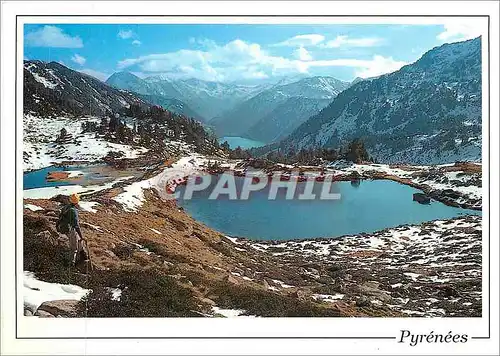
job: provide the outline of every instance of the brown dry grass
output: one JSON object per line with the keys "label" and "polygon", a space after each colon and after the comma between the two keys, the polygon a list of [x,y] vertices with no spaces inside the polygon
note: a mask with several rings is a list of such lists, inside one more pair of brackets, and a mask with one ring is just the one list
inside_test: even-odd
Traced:
{"label": "brown dry grass", "polygon": [[[246,309],[249,314],[272,316],[368,316],[378,314],[377,310],[358,310],[354,307],[340,307],[336,304],[315,302],[311,299],[304,300],[290,294],[290,290],[270,291],[264,280],[269,279],[278,279],[290,285],[298,286],[307,294],[319,283],[302,274],[300,270],[305,261],[284,265],[279,257],[252,249],[241,251],[221,234],[196,221],[177,207],[175,201],[163,201],[153,192],[145,191],[146,202],[137,212],[126,212],[111,199],[121,189],[113,189],[93,197],[93,201],[99,201],[101,205],[96,206],[97,214],[79,210],[82,232],[87,239],[95,269],[93,274],[134,269],[136,276],[152,268],[176,283],[189,294],[201,301],[208,298],[223,307]],[[46,210],[33,212],[25,208],[25,241],[29,240],[33,249],[41,248],[34,237],[41,230],[50,230],[53,234],[60,205],[56,201],[43,199],[31,200],[27,198],[24,202],[42,207]],[[112,308],[100,308],[94,304],[94,316],[113,316]],[[67,276],[59,274],[56,265],[45,272],[56,280]],[[33,230],[26,230],[27,221],[36,221],[42,217],[43,225],[34,225]],[[42,262],[31,262],[33,269],[50,264],[48,255]],[[107,298],[103,289],[95,298]],[[57,240],[65,246],[65,237],[60,236]],[[118,315],[127,315],[127,310],[121,309]],[[152,285],[160,285],[164,282],[151,281]],[[197,311],[207,312],[206,305]],[[102,305],[113,305],[109,300]],[[137,310],[129,314],[137,315]],[[161,234],[156,233],[152,229],[158,230]],[[54,254],[48,250],[47,255]]]}

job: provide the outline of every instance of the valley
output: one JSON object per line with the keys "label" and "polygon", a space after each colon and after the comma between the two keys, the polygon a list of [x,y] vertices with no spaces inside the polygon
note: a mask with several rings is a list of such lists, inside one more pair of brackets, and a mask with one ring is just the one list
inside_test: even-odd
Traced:
{"label": "valley", "polygon": [[[258,85],[211,82],[198,79],[174,79],[160,75],[141,78],[129,72],[117,72],[103,82],[55,62],[24,61],[23,170],[23,221],[24,307],[26,316],[49,317],[400,317],[482,317],[482,217],[483,199],[481,148],[482,143],[480,38],[433,48],[419,60],[387,75],[347,82],[322,75]],[[297,186],[302,194],[310,182],[317,194],[330,181],[332,193],[340,193],[340,199],[303,201],[297,196],[287,200],[282,188],[275,199],[268,199],[269,186],[253,192],[249,200],[210,199],[210,189],[227,174],[240,192],[246,176],[253,183],[272,182]],[[94,270],[89,275],[82,265],[73,270],[68,259],[68,240],[54,229],[60,207],[71,192],[80,194],[80,224],[89,245]],[[209,176],[213,184],[195,194],[191,200],[172,199],[173,194],[185,192],[192,180]],[[420,193],[429,203],[414,201]]]}

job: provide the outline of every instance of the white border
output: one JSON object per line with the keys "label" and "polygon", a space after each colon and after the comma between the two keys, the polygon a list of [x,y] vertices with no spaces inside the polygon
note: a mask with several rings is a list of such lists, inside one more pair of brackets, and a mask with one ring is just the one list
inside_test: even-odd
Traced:
{"label": "white border", "polygon": [[[423,344],[414,348],[388,340],[224,340],[224,350],[216,340],[158,340],[138,343],[132,340],[116,340],[112,342],[100,340],[47,340],[41,341],[13,340],[13,276],[12,270],[14,242],[13,216],[14,187],[12,174],[14,163],[12,157],[14,122],[14,44],[15,14],[146,14],[152,13],[173,14],[192,14],[194,9],[201,14],[336,14],[454,14],[458,15],[491,14],[491,90],[498,98],[498,4],[490,2],[459,3],[439,2],[402,3],[394,2],[341,2],[280,2],[250,3],[222,2],[174,3],[88,2],[72,3],[59,1],[55,2],[2,3],[2,105],[2,162],[2,240],[2,340],[7,340],[9,348],[4,349],[6,343],[2,342],[2,352],[17,353],[50,351],[51,355],[60,352],[101,354],[108,350],[118,353],[164,353],[209,352],[220,354],[278,352],[288,354],[331,353],[354,354],[372,352],[386,354],[416,353],[451,354],[495,353],[498,344],[494,338],[498,331],[498,278],[498,219],[492,220],[491,245],[483,238],[483,282],[487,281],[487,249],[491,248],[491,283],[492,293],[491,316],[491,340],[472,340],[465,344],[451,345]],[[276,318],[262,319],[60,319],[55,320],[27,318],[19,316],[19,336],[122,336],[300,336],[397,336],[403,327],[415,333],[446,333],[450,331],[472,335],[487,335],[487,318],[399,319]],[[492,166],[486,167],[487,152],[483,152],[484,169],[483,184],[487,186],[488,180],[486,172],[489,168],[493,184],[491,188],[492,204],[490,212],[486,211],[488,206],[486,193],[484,198],[483,231],[486,237],[488,216],[498,216],[498,102],[492,99],[491,106],[491,138]],[[214,18],[196,18],[188,17],[186,23],[206,22],[219,23],[316,23],[341,23],[341,18]],[[129,17],[116,18],[100,17],[92,21],[88,18],[36,18],[22,18],[36,22],[128,23],[151,22],[159,23],[176,22],[184,19],[151,18],[139,20]],[[488,117],[486,36],[483,36],[483,120]],[[349,23],[397,23],[397,18],[350,18]],[[22,62],[22,25],[18,25],[18,59]],[[22,66],[18,65],[18,74],[18,98],[22,98]],[[487,313],[487,284],[483,283],[483,310]],[[22,205],[18,204],[18,228],[22,230]],[[18,144],[22,144],[22,122],[18,119]],[[439,23],[442,18],[426,18],[422,23]],[[487,145],[486,125],[483,124],[483,150]],[[17,161],[22,165],[22,150],[17,150]],[[404,18],[398,23],[415,23],[414,19]],[[22,183],[22,174],[19,165],[16,179]],[[21,276],[22,262],[19,258],[17,272]],[[18,184],[18,197],[22,197],[22,184]],[[22,245],[18,243],[18,255],[22,255]],[[23,311],[21,298],[18,302],[19,312]],[[22,108],[19,104],[18,118],[22,118]],[[21,278],[17,289],[22,290]]]}

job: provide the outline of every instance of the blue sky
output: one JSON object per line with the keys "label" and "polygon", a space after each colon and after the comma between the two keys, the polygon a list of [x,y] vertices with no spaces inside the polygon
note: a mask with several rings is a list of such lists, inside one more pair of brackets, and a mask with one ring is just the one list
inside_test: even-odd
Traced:
{"label": "blue sky", "polygon": [[26,24],[24,28],[24,59],[37,59],[45,61],[57,61],[73,69],[87,73],[104,80],[115,71],[129,71],[141,77],[160,74],[172,78],[196,78],[213,81],[235,82],[257,82],[292,75],[328,75],[343,80],[352,80],[356,77],[370,77],[397,70],[405,64],[413,62],[429,49],[447,42],[453,42],[477,37],[480,33],[478,27],[462,23],[450,23],[441,25],[292,25],[155,24]]}

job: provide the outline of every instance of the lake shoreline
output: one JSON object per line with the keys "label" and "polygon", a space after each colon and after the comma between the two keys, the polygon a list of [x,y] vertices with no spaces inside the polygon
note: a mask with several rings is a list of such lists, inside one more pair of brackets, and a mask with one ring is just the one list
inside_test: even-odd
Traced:
{"label": "lake shoreline", "polygon": [[[439,189],[433,186],[432,181],[417,182],[409,177],[404,177],[388,172],[381,171],[376,168],[381,167],[390,169],[391,165],[371,164],[369,163],[364,165],[373,168],[372,170],[368,169],[360,172],[354,169],[349,171],[341,170],[328,170],[326,167],[273,165],[271,171],[265,169],[257,168],[262,170],[262,176],[268,176],[275,173],[280,172],[287,177],[292,177],[291,172],[299,173],[296,179],[300,179],[300,171],[305,172],[312,172],[307,178],[314,179],[321,177],[332,176],[333,181],[374,180],[388,180],[412,187],[421,191],[435,200],[449,206],[466,209],[482,211],[482,199],[469,199],[463,196],[457,196],[460,192],[450,192],[444,189]],[[218,171],[207,169],[203,171],[210,174],[217,174],[225,172],[231,172],[237,176],[245,176],[247,168],[254,168],[249,161],[240,161],[240,166],[233,167],[228,167],[223,164]],[[436,174],[445,173],[451,170],[463,168],[463,164],[476,166],[472,171],[468,166],[463,172],[472,172],[477,173],[477,169],[481,170],[481,166],[473,163],[460,163],[453,165],[444,165],[441,172],[439,167]],[[401,167],[412,170],[415,172],[429,170],[429,166],[395,165],[395,172],[400,171]],[[462,198],[466,199],[463,201],[459,200]],[[450,193],[454,193],[450,198]]]}
{"label": "lake shoreline", "polygon": [[263,142],[254,140],[250,138],[243,137],[237,136],[226,136],[218,139],[219,143],[221,144],[225,142],[228,142],[229,146],[231,149],[237,149],[235,148],[239,147],[242,149],[248,149],[260,147],[267,145],[268,143]]}
{"label": "lake shoreline", "polygon": [[[178,299],[191,294],[198,306],[184,315],[191,316],[194,309],[197,314],[209,317],[217,316],[220,309],[237,311],[236,315],[275,316],[384,317],[481,316],[481,216],[467,216],[388,228],[367,234],[363,233],[335,238],[308,239],[285,241],[244,240],[227,236],[195,220],[173,200],[163,200],[164,183],[176,177],[172,173],[177,171],[187,175],[201,171],[210,158],[194,155],[181,158],[174,163],[159,166],[130,181],[116,183],[100,191],[82,195],[80,218],[83,232],[87,238],[95,267],[93,274],[113,276],[121,271],[140,280],[150,275],[151,267],[187,289]],[[59,261],[53,257],[68,243],[55,232],[59,197],[49,199],[24,199],[24,244],[28,249],[26,270],[35,273],[35,277],[46,281],[77,285],[104,295],[112,283],[88,285],[84,280],[68,279],[67,275],[52,275],[43,268]],[[46,254],[29,254],[29,246],[44,243]],[[99,316],[115,317],[115,308],[101,310]],[[264,300],[281,305],[281,309],[266,309]],[[227,169],[240,169],[238,162],[224,161]],[[95,309],[110,302],[91,299]],[[119,288],[136,288],[131,279]],[[459,246],[461,252],[458,260],[453,255]],[[33,259],[45,259],[52,262],[34,263]],[[148,316],[162,316],[153,310]],[[352,168],[363,172],[363,165]],[[125,315],[134,311],[120,309]]]}
{"label": "lake shoreline", "polygon": [[[272,172],[262,170],[262,174],[268,175],[272,173],[280,172],[289,179],[295,179],[290,174],[292,169],[296,169],[301,175],[296,178],[316,179],[323,177],[332,176],[334,182],[343,182],[357,180],[361,181],[366,180],[380,180],[393,181],[403,185],[410,186],[423,192],[433,199],[448,206],[458,208],[468,209],[476,211],[482,211],[482,206],[475,200],[458,200],[462,198],[460,194],[458,199],[450,199],[448,194],[443,194],[444,190],[436,189],[427,181],[421,182],[416,182],[410,178],[394,174],[394,172],[400,172],[402,166],[394,167],[392,171],[381,171],[376,169],[388,170],[388,165],[376,165],[370,164],[368,165],[355,165],[348,169],[333,170],[325,167],[293,167],[281,165],[274,165]],[[230,172],[236,176],[244,176],[248,168],[251,168],[251,162],[247,161],[233,161],[218,158],[222,163],[219,171]],[[221,172],[215,172],[207,167],[201,166],[190,174],[197,171],[204,173],[216,174]],[[463,165],[448,165],[442,169],[446,172],[452,169],[456,169],[463,168]],[[416,166],[408,166],[404,169],[412,169],[408,172],[415,172]],[[136,177],[128,182],[140,181],[141,177]],[[156,189],[169,189],[168,186],[164,187],[156,187]],[[477,171],[480,166],[474,165],[474,170]],[[356,170],[356,167],[363,167],[362,170]],[[88,166],[92,166],[92,162],[87,162]],[[69,185],[67,181],[63,181],[64,185]],[[143,176],[149,175],[147,170]],[[460,193],[453,191],[454,195]],[[176,202],[179,207],[183,205]],[[111,180],[108,184],[113,183]],[[428,170],[426,166],[424,170]]]}
{"label": "lake shoreline", "polygon": [[[420,224],[409,224],[377,231],[334,238],[308,239],[284,241],[257,241],[229,237],[198,222],[177,206],[176,201],[163,201],[155,190],[145,190],[142,205],[134,212],[125,211],[122,205],[113,200],[125,188],[114,188],[83,198],[86,206],[94,202],[93,209],[81,210],[82,229],[89,242],[96,273],[113,273],[127,266],[136,265],[141,274],[153,268],[180,279],[181,284],[195,291],[201,307],[199,311],[207,316],[216,315],[211,307],[242,310],[247,314],[258,316],[289,316],[294,314],[292,305],[301,305],[301,316],[382,317],[481,316],[480,261],[481,217],[467,216],[446,220],[437,220]],[[55,199],[26,199],[24,213],[25,241],[29,246],[52,235],[59,205]],[[249,302],[256,294],[240,294],[245,291],[258,294],[260,300],[282,297],[288,311],[267,310]],[[455,250],[457,245],[464,249],[458,260],[449,253]],[[60,283],[71,283],[90,289],[82,282],[55,279]],[[108,284],[101,286],[92,286],[93,290],[108,288]],[[422,258],[434,259],[432,263],[421,263]],[[474,269],[474,274],[463,275],[464,271]],[[467,267],[459,265],[466,260],[471,264]],[[113,310],[107,310],[106,315],[113,316]],[[427,246],[434,251],[422,252]],[[124,255],[120,251],[126,249],[131,251]]]}

